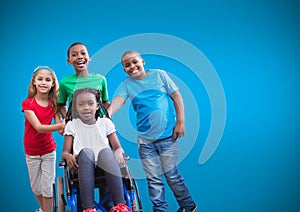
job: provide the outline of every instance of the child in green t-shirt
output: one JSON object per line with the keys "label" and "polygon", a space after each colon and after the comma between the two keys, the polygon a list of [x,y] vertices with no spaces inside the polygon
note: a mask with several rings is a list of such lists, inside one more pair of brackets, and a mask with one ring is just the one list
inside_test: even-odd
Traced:
{"label": "child in green t-shirt", "polygon": [[83,43],[79,42],[74,42],[68,49],[67,54],[68,58],[67,63],[73,65],[75,71],[74,75],[67,76],[61,79],[60,84],[59,91],[59,95],[58,102],[60,106],[60,112],[63,117],[66,118],[66,106],[67,101],[70,105],[74,91],[81,88],[94,88],[99,90],[102,95],[101,99],[103,103],[106,108],[109,106],[107,84],[106,79],[103,75],[99,74],[91,73],[88,72],[88,65],[90,61],[90,56],[86,47]]}

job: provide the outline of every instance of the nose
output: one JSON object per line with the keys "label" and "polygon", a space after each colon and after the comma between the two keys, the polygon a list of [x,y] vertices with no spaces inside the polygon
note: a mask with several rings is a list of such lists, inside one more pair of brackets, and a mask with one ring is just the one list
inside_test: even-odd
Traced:
{"label": "nose", "polygon": [[134,62],[133,64],[132,62],[130,65],[130,68],[134,68],[135,66]]}
{"label": "nose", "polygon": [[83,109],[88,109],[88,104],[84,104],[83,107]]}

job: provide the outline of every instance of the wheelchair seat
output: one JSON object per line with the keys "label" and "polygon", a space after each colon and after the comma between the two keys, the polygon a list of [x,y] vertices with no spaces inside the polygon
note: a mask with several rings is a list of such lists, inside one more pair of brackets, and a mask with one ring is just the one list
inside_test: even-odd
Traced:
{"label": "wheelchair seat", "polygon": [[[66,212],[65,208],[68,206],[71,208],[71,212],[75,212],[80,210],[82,207],[77,205],[82,203],[77,197],[79,193],[79,183],[77,174],[71,173],[67,166],[66,161],[59,161],[59,167],[64,168],[64,177],[59,176],[57,182],[58,180],[58,206],[56,206],[59,212]],[[131,175],[127,165],[123,165],[120,169],[122,177],[125,201],[127,206],[130,207],[133,212],[143,212],[141,199],[135,179]],[[95,188],[99,188],[99,189],[103,188],[107,186],[106,179],[104,174],[97,174],[95,177]],[[98,209],[104,212],[108,212],[103,206],[103,204],[108,197],[104,197],[104,199],[98,201],[100,202],[95,201],[97,210]],[[125,161],[128,161],[130,158],[127,156],[125,156]],[[64,196],[66,192],[66,197]]]}

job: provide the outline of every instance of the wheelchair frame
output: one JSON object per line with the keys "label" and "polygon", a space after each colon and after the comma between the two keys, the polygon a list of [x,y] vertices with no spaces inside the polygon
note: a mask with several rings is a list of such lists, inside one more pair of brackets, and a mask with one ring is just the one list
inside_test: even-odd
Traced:
{"label": "wheelchair frame", "polygon": [[[68,169],[65,161],[60,161],[59,166],[64,168],[64,177],[60,176],[57,179],[57,200],[58,201],[54,200],[54,211],[61,212],[78,212],[78,208],[81,209],[81,206],[77,205],[82,203],[81,202],[78,197],[79,192],[80,194],[78,183],[78,178],[72,178],[72,177]],[[139,192],[138,187],[135,180],[130,174],[127,164],[126,166],[121,167],[121,171],[123,184],[124,197],[127,207],[131,208],[132,212],[143,212],[142,204]],[[109,197],[109,194],[106,194],[101,200],[99,196],[99,201],[95,200],[96,210],[100,210],[103,212],[108,212],[103,205]],[[104,174],[103,176],[95,176],[95,187],[100,189],[107,186]],[[55,184],[54,186],[54,193],[56,193]],[[129,156],[125,159],[129,161]]]}
{"label": "wheelchair frame", "polygon": [[[78,212],[78,207],[81,211],[81,202],[77,195],[80,193],[78,183],[78,178],[72,178],[70,173],[67,167],[66,161],[59,161],[59,167],[64,168],[64,177],[60,176],[57,179],[57,192],[54,184],[53,186],[54,197],[53,206],[53,212]],[[132,212],[143,212],[142,204],[139,192],[138,187],[135,180],[131,175],[126,164],[121,169],[123,184],[124,197],[127,207],[131,208]],[[109,194],[106,194],[101,200],[99,196],[99,202],[95,201],[96,209],[99,209],[103,212],[108,212],[103,205],[109,197]],[[100,189],[106,186],[105,176],[95,176],[95,187]],[[71,102],[66,115],[66,122],[72,120],[72,102]],[[108,113],[104,106],[100,100],[100,110],[102,114],[109,118],[110,118]],[[129,156],[125,156],[125,161],[129,160]],[[56,191],[57,193],[57,201],[56,198]],[[70,210],[66,209],[68,206]],[[66,192],[66,197],[64,196]]]}

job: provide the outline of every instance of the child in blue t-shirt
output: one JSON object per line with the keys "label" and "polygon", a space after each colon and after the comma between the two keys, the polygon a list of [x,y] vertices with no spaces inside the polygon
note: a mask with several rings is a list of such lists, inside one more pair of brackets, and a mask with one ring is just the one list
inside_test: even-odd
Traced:
{"label": "child in blue t-shirt", "polygon": [[129,76],[122,83],[118,89],[114,98],[108,110],[111,115],[118,111],[128,98],[129,98],[136,113],[136,124],[138,135],[139,152],[143,167],[146,173],[148,182],[148,190],[153,206],[153,211],[168,211],[168,206],[164,196],[164,190],[163,175],[164,175],[180,207],[178,211],[196,211],[196,205],[190,194],[182,176],[179,171],[178,166],[178,144],[176,140],[184,135],[184,106],[181,95],[177,87],[165,71],[157,69],[144,70],[144,66],[145,62],[139,53],[131,50],[124,53],[122,57],[122,63],[124,70]]}

